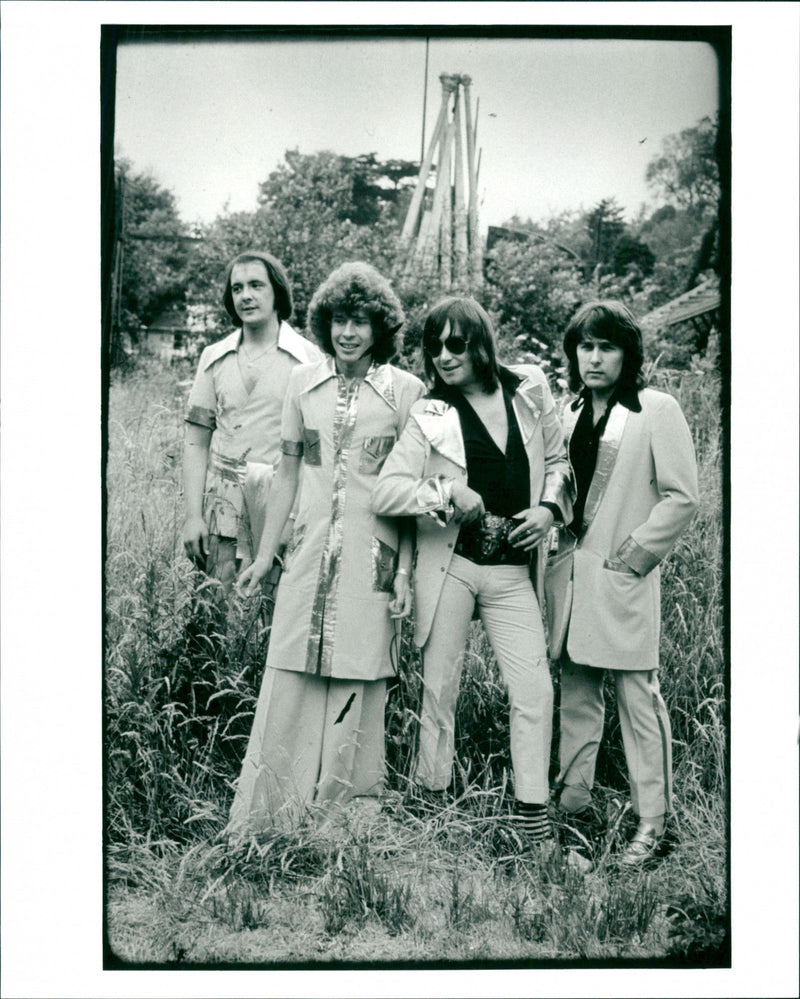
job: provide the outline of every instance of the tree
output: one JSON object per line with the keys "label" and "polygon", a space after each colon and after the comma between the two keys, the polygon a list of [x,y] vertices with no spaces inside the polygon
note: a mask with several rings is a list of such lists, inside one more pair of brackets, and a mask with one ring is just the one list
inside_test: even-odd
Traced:
{"label": "tree", "polygon": [[630,273],[633,267],[643,277],[650,275],[653,271],[656,258],[648,245],[635,236],[625,230],[619,237],[614,247],[612,265],[613,273],[620,276]]}
{"label": "tree", "polygon": [[649,163],[646,172],[646,181],[661,199],[700,218],[717,215],[720,192],[718,150],[718,129],[719,117],[717,113],[712,117],[705,116],[693,127],[666,137],[663,142],[661,153]]}
{"label": "tree", "polygon": [[584,226],[590,241],[589,255],[586,259],[590,273],[594,272],[597,267],[607,265],[613,267],[615,250],[618,241],[625,229],[623,211],[614,198],[601,200],[585,217]]}
{"label": "tree", "polygon": [[561,342],[567,322],[588,294],[581,281],[581,270],[574,258],[549,241],[534,236],[525,242],[502,241],[496,244],[489,255],[484,293],[484,304],[496,320],[502,356],[508,360],[518,360],[527,354],[546,367],[558,368],[562,362]]}
{"label": "tree", "polygon": [[149,325],[166,307],[184,302],[186,283],[187,245],[185,238],[189,232],[180,218],[173,193],[161,186],[150,173],[136,173],[131,163],[123,158],[116,165],[118,199],[117,210],[121,212],[119,231],[121,239],[121,278],[118,289],[119,303],[119,331],[127,333],[134,344],[138,341],[141,328]]}
{"label": "tree", "polygon": [[[220,306],[222,273],[228,259],[251,246],[268,250],[284,263],[291,279],[295,305],[293,321],[298,328],[304,328],[307,308],[314,290],[338,264],[363,258],[391,278],[397,258],[399,226],[395,214],[395,199],[402,191],[403,170],[394,160],[382,165],[373,154],[355,157],[341,156],[328,151],[310,154],[288,149],[281,164],[259,186],[258,207],[255,212],[224,213],[202,230],[203,244],[192,261],[191,302],[206,314],[209,333],[217,320],[220,332],[230,324]],[[379,181],[388,177],[393,187],[385,189]]]}

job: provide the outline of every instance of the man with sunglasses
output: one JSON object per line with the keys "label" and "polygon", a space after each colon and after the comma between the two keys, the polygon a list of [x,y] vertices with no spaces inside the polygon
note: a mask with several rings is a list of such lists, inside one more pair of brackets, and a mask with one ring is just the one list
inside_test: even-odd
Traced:
{"label": "man with sunglasses", "polygon": [[416,611],[415,642],[423,649],[424,689],[416,779],[424,792],[443,795],[451,781],[456,702],[469,624],[477,608],[509,693],[512,761],[519,828],[535,843],[551,840],[552,832],[546,812],[553,706],[553,692],[541,613],[531,580],[531,556],[557,518],[571,521],[571,480],[561,427],[545,375],[534,364],[511,369],[498,365],[491,320],[472,298],[446,298],[428,313],[423,330],[424,369],[433,386],[430,397],[413,405],[406,427],[384,466],[372,495],[373,510],[383,516],[416,516],[417,560],[414,583]]}

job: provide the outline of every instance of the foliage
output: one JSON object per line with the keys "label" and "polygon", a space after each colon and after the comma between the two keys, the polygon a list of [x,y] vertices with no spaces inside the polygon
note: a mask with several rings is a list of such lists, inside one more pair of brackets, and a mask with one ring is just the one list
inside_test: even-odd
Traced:
{"label": "foliage", "polygon": [[[701,509],[663,568],[662,688],[673,725],[676,805],[671,849],[651,874],[624,876],[613,863],[623,835],[618,821],[611,822],[594,874],[581,879],[556,857],[539,859],[526,851],[510,820],[512,789],[508,748],[508,701],[492,655],[477,622],[467,649],[456,721],[456,767],[453,794],[443,807],[418,814],[406,806],[421,692],[419,666],[406,626],[396,651],[400,677],[387,706],[389,785],[382,813],[327,830],[313,825],[233,848],[217,838],[225,823],[260,684],[268,635],[260,608],[234,604],[224,625],[208,609],[180,545],[179,447],[185,386],[154,363],[111,386],[106,624],[106,770],[110,937],[114,951],[135,961],[270,961],[556,959],[680,956],[718,963],[724,953],[727,905],[725,854],[726,705],[723,669],[719,383],[713,363],[699,358],[688,373],[651,370],[651,382],[677,396],[690,424],[699,462]],[[601,813],[627,814],[614,802],[627,796],[627,781],[610,687],[607,738],[598,762],[597,798]]]}
{"label": "foliage", "polygon": [[256,212],[224,213],[202,230],[203,243],[193,258],[189,292],[190,301],[205,310],[209,317],[208,334],[230,327],[230,321],[220,308],[224,267],[235,254],[249,247],[265,249],[281,260],[291,277],[295,305],[294,322],[298,328],[304,327],[307,307],[315,289],[337,265],[349,260],[364,259],[388,275],[393,273],[397,251],[398,227],[395,210],[403,187],[383,188],[378,182],[386,177],[399,185],[409,168],[399,161],[378,162],[374,156],[346,157],[327,152],[306,155],[289,149],[282,162],[260,186]]}
{"label": "foliage", "polygon": [[561,360],[561,341],[566,324],[586,296],[579,269],[574,259],[550,242],[533,238],[523,243],[504,241],[492,248],[487,265],[484,304],[497,323],[502,356],[510,360],[526,354],[554,368]]}
{"label": "foliage", "polygon": [[389,875],[379,869],[370,843],[365,839],[355,838],[346,842],[338,852],[332,871],[323,884],[320,900],[326,934],[337,934],[351,921],[361,922],[373,916],[378,919],[389,935],[393,936],[413,926],[415,919],[410,909],[411,889],[408,883],[395,883]]}
{"label": "foliage", "polygon": [[189,232],[179,216],[174,195],[159,184],[151,174],[135,172],[129,160],[122,159],[116,163],[117,191],[122,203],[120,234],[123,239],[122,274],[120,297],[120,327],[136,344],[142,326],[149,326],[165,308],[184,302],[188,254],[183,239]]}
{"label": "foliage", "polygon": [[694,127],[666,137],[663,142],[661,152],[648,165],[646,172],[646,181],[659,197],[664,201],[686,211],[700,219],[716,215],[720,196],[718,145],[719,115],[703,117]]}
{"label": "foliage", "polygon": [[604,198],[585,217],[585,226],[591,249],[587,261],[591,273],[599,265],[610,265],[613,260],[617,242],[625,230],[623,211],[614,198]]}

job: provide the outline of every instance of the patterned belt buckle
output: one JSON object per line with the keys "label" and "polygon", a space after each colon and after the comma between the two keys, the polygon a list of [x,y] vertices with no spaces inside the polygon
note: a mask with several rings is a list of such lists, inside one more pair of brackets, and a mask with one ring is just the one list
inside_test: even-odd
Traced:
{"label": "patterned belt buckle", "polygon": [[489,513],[485,513],[480,523],[481,555],[486,559],[499,553],[506,540],[513,523],[509,518]]}

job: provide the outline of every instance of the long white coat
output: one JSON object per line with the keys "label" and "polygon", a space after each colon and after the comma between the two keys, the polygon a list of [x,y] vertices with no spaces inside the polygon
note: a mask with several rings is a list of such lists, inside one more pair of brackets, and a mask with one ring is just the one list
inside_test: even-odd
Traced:
{"label": "long white coat", "polygon": [[[416,624],[414,641],[421,648],[427,640],[446,574],[452,558],[460,525],[452,519],[453,509],[450,498],[455,481],[467,482],[465,449],[457,410],[439,399],[422,399],[413,405],[404,431],[385,463],[372,493],[373,512],[386,516],[414,515],[417,523],[417,560],[414,579]],[[522,380],[513,396],[513,406],[528,459],[530,474],[530,506],[546,501],[557,503],[566,521],[571,517],[571,481],[561,425],[544,373],[535,365],[522,365],[510,368]]]}
{"label": "long white coat", "polygon": [[[563,649],[566,632],[566,651],[574,662],[597,667],[627,670],[657,669],[660,628],[660,564],[694,516],[698,501],[697,472],[690,430],[675,398],[665,393],[646,388],[638,394],[642,409],[638,414],[619,404],[613,406],[599,447],[596,467],[585,505],[583,528],[578,541],[563,527],[559,532],[559,548],[549,559],[545,578],[546,610],[551,658],[557,658]],[[567,408],[563,418],[569,443],[583,405]]]}

